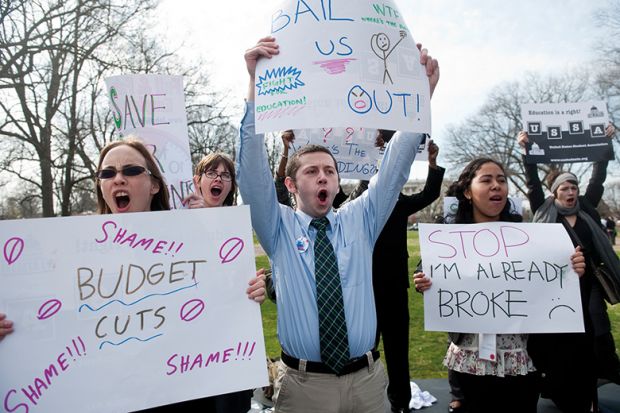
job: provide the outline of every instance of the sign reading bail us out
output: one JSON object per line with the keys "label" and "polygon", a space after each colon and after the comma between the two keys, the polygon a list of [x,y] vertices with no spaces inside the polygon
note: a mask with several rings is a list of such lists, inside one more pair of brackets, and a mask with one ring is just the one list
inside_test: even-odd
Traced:
{"label": "sign reading bail us out", "polygon": [[430,94],[428,80],[424,69],[419,63],[419,52],[410,29],[394,2],[390,0],[377,2],[366,0],[286,0],[271,13],[271,32],[280,46],[280,54],[270,59],[260,59],[256,70],[255,103],[257,132],[266,132],[275,130],[342,127],[384,129],[430,133]]}

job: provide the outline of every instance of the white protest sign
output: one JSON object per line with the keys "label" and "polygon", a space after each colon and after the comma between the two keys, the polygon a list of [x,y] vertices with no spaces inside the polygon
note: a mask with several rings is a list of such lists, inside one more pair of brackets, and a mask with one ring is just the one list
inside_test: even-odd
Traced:
{"label": "white protest sign", "polygon": [[167,183],[170,194],[170,204],[172,208],[183,208],[182,199],[193,192],[192,170],[182,76],[141,74],[139,75],[125,75],[109,77],[105,79],[114,120],[115,128],[119,136],[135,135],[144,142],[156,159]]}
{"label": "white protest sign", "polygon": [[253,242],[248,207],[219,208],[58,218],[0,221],[0,243],[4,253],[0,265],[0,308],[15,324],[15,331],[0,342],[0,395],[5,412],[128,412],[179,401],[263,386],[268,384],[259,304],[246,298],[247,283],[255,274]]}
{"label": "white protest sign", "polygon": [[[297,152],[302,147],[309,144],[321,145],[328,148],[336,160],[340,178],[368,180],[376,173],[383,157],[384,149],[376,147],[377,129],[371,129],[347,127],[348,128],[326,128],[294,130],[295,139],[290,146],[293,153]],[[428,147],[425,138],[419,146],[415,161],[428,161]]]}
{"label": "white protest sign", "polygon": [[545,224],[494,222],[493,223],[456,225],[442,224],[419,224],[419,231],[421,255],[425,274],[432,280],[432,287],[424,293],[425,330],[499,334],[506,333],[584,332],[578,276],[573,272],[570,257],[574,252],[574,248],[566,231],[561,224]]}
{"label": "white protest sign", "polygon": [[256,128],[258,132],[292,129],[339,127],[386,129],[430,133],[430,94],[428,80],[424,69],[419,63],[419,52],[410,30],[393,1],[374,2],[367,0],[287,0],[272,13],[271,32],[280,46],[280,54],[270,59],[260,59],[256,69]]}
{"label": "white protest sign", "polygon": [[369,129],[349,127],[345,128],[330,128],[294,130],[295,138],[290,147],[293,153],[308,144],[321,145],[329,149],[337,161],[338,172],[341,178],[369,180],[378,170],[378,162],[382,157],[382,150],[375,145],[377,133],[375,129]]}
{"label": "white protest sign", "polygon": [[585,162],[614,159],[612,142],[604,133],[609,120],[606,104],[602,101],[589,101],[573,103],[536,103],[524,104],[520,107],[524,129],[528,132],[528,144],[526,150],[526,163],[573,162]]}

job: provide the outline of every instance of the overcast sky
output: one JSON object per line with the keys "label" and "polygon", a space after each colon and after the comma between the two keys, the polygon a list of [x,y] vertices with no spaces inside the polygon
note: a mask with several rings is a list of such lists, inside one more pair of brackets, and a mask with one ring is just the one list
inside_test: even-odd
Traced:
{"label": "overcast sky", "polygon": [[[441,79],[432,102],[433,135],[441,147],[443,130],[447,124],[458,122],[475,113],[483,103],[488,92],[495,86],[505,81],[520,80],[526,72],[559,73],[586,64],[597,56],[595,48],[603,33],[596,25],[595,13],[607,5],[607,0],[526,0],[505,2],[494,0],[410,0],[396,2],[416,41],[421,42],[440,63]],[[182,0],[163,0],[159,8],[161,29],[176,42],[184,41],[182,53],[197,53],[209,61],[213,80],[212,85],[221,90],[229,91],[233,103],[242,103],[247,87],[247,76],[243,60],[244,51],[269,32],[271,15],[281,1],[267,0],[230,0],[226,2]],[[309,5],[320,4],[318,0],[305,0]]]}

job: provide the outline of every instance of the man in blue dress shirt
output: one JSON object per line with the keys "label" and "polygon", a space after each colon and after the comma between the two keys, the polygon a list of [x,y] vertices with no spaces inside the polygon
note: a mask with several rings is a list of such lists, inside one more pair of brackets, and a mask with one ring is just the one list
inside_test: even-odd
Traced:
{"label": "man in blue dress shirt", "polygon": [[[408,178],[410,168],[423,135],[412,133],[396,133],[386,151],[378,174],[371,179],[368,189],[363,195],[334,212],[331,204],[339,189],[339,177],[334,157],[322,147],[303,148],[291,157],[287,166],[285,184],[296,200],[297,210],[278,204],[262,136],[255,133],[254,99],[256,62],[260,58],[270,58],[280,51],[274,38],[266,36],[244,54],[250,78],[245,116],[242,120],[237,158],[239,188],[243,201],[251,206],[252,222],[260,243],[271,260],[277,300],[278,336],[283,352],[282,357],[287,367],[276,403],[277,412],[385,412],[389,407],[385,391],[387,382],[382,363],[373,351],[376,329],[376,317],[372,285],[372,253],[375,242],[392,211],[400,191]],[[328,219],[327,235],[336,255],[342,293],[350,359],[338,374],[333,373],[321,358],[315,274],[314,247],[317,231],[310,223],[314,218]],[[422,49],[420,63],[425,66],[432,94],[439,78],[439,64]]]}

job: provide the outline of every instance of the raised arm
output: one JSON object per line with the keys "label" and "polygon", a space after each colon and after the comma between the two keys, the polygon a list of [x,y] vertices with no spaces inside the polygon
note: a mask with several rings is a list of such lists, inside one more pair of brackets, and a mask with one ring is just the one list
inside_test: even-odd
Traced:
{"label": "raised arm", "polygon": [[420,192],[410,195],[401,196],[399,199],[406,209],[409,215],[421,210],[428,206],[440,196],[442,182],[445,171],[445,169],[437,165],[436,161],[439,149],[437,145],[431,140],[429,142],[429,166],[427,178],[423,190]]}
{"label": "raised arm", "polygon": [[257,60],[262,57],[269,58],[278,53],[278,47],[272,36],[261,39],[253,48],[246,50],[245,59],[250,79],[245,115],[242,121],[239,138],[237,160],[237,178],[239,185],[240,193],[244,203],[251,206],[252,223],[263,249],[270,255],[275,250],[276,236],[279,226],[280,211],[264,144],[264,135],[255,133],[254,98],[255,72]]}
{"label": "raised arm", "polygon": [[[586,199],[595,207],[597,207],[603,195],[604,191],[603,183],[606,181],[606,172],[608,164],[607,160],[594,162],[592,173],[585,194]],[[606,136],[611,139],[615,134],[615,129],[611,123],[606,129]]]}
{"label": "raised arm", "polygon": [[[526,182],[526,187],[528,188],[527,195],[533,215],[537,210],[543,204],[545,199],[541,181],[538,174],[537,164],[534,163],[530,164],[525,161],[525,156],[523,153],[522,160],[524,166]],[[529,141],[527,132],[521,131],[518,135],[517,139],[520,146],[524,148]]]}

